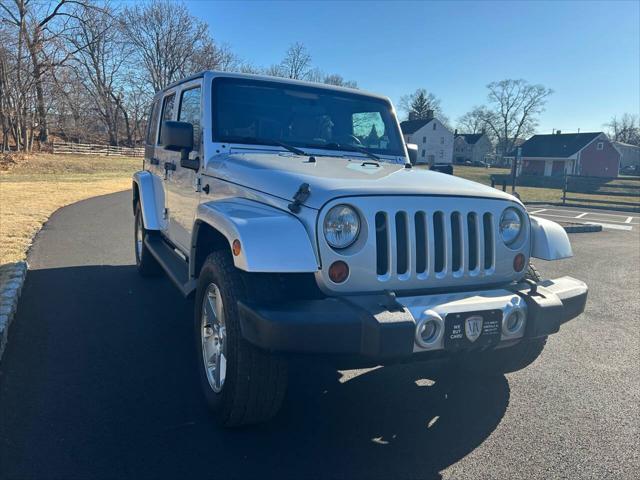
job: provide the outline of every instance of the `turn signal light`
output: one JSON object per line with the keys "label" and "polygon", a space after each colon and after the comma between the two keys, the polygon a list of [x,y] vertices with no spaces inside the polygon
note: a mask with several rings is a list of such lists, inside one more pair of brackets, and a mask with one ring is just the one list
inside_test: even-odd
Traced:
{"label": "turn signal light", "polygon": [[514,271],[519,272],[520,272],[524,269],[525,265],[525,257],[521,252],[514,257],[513,264]]}
{"label": "turn signal light", "polygon": [[241,244],[239,240],[237,239],[235,239],[232,244],[232,251],[234,256],[239,256],[241,252]]}
{"label": "turn signal light", "polygon": [[349,274],[349,268],[347,264],[343,261],[335,261],[329,268],[329,277],[332,282],[337,283],[342,283],[348,278]]}

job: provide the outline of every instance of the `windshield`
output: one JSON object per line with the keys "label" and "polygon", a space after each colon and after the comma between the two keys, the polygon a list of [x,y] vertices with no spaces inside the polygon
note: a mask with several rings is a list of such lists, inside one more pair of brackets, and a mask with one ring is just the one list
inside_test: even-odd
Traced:
{"label": "windshield", "polygon": [[213,80],[213,140],[219,142],[258,144],[272,144],[283,143],[297,147],[352,151],[363,148],[374,154],[405,157],[402,142],[390,104],[384,100],[355,93],[335,91],[326,89],[274,82],[222,77]]}

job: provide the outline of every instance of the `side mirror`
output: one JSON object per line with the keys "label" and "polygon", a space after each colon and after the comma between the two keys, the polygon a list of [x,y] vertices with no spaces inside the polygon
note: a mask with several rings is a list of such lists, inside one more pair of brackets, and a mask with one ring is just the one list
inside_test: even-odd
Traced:
{"label": "side mirror", "polygon": [[413,165],[417,164],[418,156],[418,146],[415,144],[407,143],[406,146],[409,158],[410,163]]}
{"label": "side mirror", "polygon": [[180,163],[182,167],[198,171],[200,162],[199,159],[189,159],[189,154],[193,149],[193,142],[194,136],[193,125],[187,122],[171,121],[164,121],[162,125],[161,138],[161,143],[166,150],[177,151],[181,152],[181,158]]}

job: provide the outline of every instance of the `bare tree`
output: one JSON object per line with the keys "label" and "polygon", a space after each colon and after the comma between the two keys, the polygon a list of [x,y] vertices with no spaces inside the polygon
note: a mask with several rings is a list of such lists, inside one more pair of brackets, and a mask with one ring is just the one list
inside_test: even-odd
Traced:
{"label": "bare tree", "polygon": [[482,132],[486,130],[486,122],[485,118],[487,115],[486,107],[474,106],[472,110],[459,117],[457,121],[457,129],[461,132],[474,134]]}
{"label": "bare tree", "polygon": [[640,146],[640,127],[638,121],[638,115],[626,113],[619,118],[615,116],[605,125],[609,130],[608,134],[612,140],[633,145]]}
{"label": "bare tree", "polygon": [[490,83],[487,87],[489,91],[488,95],[489,105],[484,111],[484,121],[488,129],[494,136],[501,151],[506,154],[512,151],[517,141],[533,134],[537,125],[537,116],[543,112],[547,99],[554,91],[542,85],[533,85],[522,79],[517,80],[507,79]]}
{"label": "bare tree", "polygon": [[70,52],[64,52],[60,45],[60,39],[69,29],[74,20],[87,5],[86,0],[47,0],[39,2],[27,0],[12,0],[12,4],[0,2],[1,21],[13,26],[17,29],[19,49],[24,48],[29,56],[31,77],[29,83],[33,83],[36,97],[37,119],[39,131],[39,140],[45,143],[48,139],[48,124],[46,102],[45,98],[46,82],[52,69],[68,60]]}
{"label": "bare tree", "polygon": [[85,12],[79,20],[75,35],[70,36],[69,41],[76,53],[73,60],[78,79],[93,100],[94,108],[106,130],[110,145],[119,145],[119,122],[123,120],[126,132],[127,143],[132,144],[132,132],[128,113],[124,105],[125,76],[128,62],[133,52],[129,44],[123,37],[118,27],[118,22],[111,7],[107,5],[101,12]]}
{"label": "bare tree", "polygon": [[329,74],[323,76],[322,82],[326,84],[345,87],[352,88],[357,88],[357,82],[349,80],[343,79],[345,78],[338,74]]}
{"label": "bare tree", "polygon": [[311,56],[302,42],[296,42],[289,47],[283,60],[280,65],[283,76],[288,78],[304,80],[308,79],[312,69],[311,64]]}
{"label": "bare tree", "polygon": [[[135,49],[148,81],[156,92],[175,81],[196,71],[204,64],[212,68],[210,61],[214,52],[202,53],[206,49],[211,49],[210,38],[207,24],[192,16],[184,4],[161,0],[153,0],[149,3],[139,4],[125,8],[122,17],[122,25],[125,33]],[[204,55],[208,60],[203,60]]]}
{"label": "bare tree", "polygon": [[406,119],[422,119],[427,117],[429,111],[433,111],[434,116],[444,123],[448,123],[448,119],[444,114],[441,108],[441,104],[440,99],[423,88],[419,88],[414,92],[410,94],[402,96],[399,103],[400,109],[404,111],[406,115]]}

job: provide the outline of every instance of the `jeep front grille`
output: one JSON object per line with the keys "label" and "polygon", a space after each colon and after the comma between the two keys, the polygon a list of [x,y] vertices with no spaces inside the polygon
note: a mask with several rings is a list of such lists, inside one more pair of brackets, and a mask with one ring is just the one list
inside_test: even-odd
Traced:
{"label": "jeep front grille", "polygon": [[[528,227],[516,248],[507,247],[499,238],[497,223],[504,209],[509,206],[519,209],[525,219],[527,214],[519,204],[504,199],[399,195],[382,197],[370,196],[341,197],[326,204],[319,213],[317,227],[320,232],[326,213],[336,204],[349,204],[357,210],[362,221],[360,235],[354,244],[343,250],[337,250],[328,245],[323,235],[318,236],[319,255],[322,267],[317,277],[325,290],[343,294],[378,292],[387,290],[396,292],[471,287],[510,282],[521,278],[523,273],[514,271],[513,262],[515,254],[524,253],[528,262],[530,243]],[[339,284],[332,283],[328,275],[328,267],[337,260],[346,262],[351,270],[347,280]]]}
{"label": "jeep front grille", "polygon": [[384,281],[394,277],[403,280],[413,277],[421,279],[432,277],[440,279],[450,276],[457,277],[464,275],[490,275],[495,268],[494,250],[494,215],[490,212],[463,212],[457,211],[447,212],[441,211],[429,212],[420,210],[411,212],[405,211],[378,211],[375,215],[376,253],[376,270],[379,280]]}

